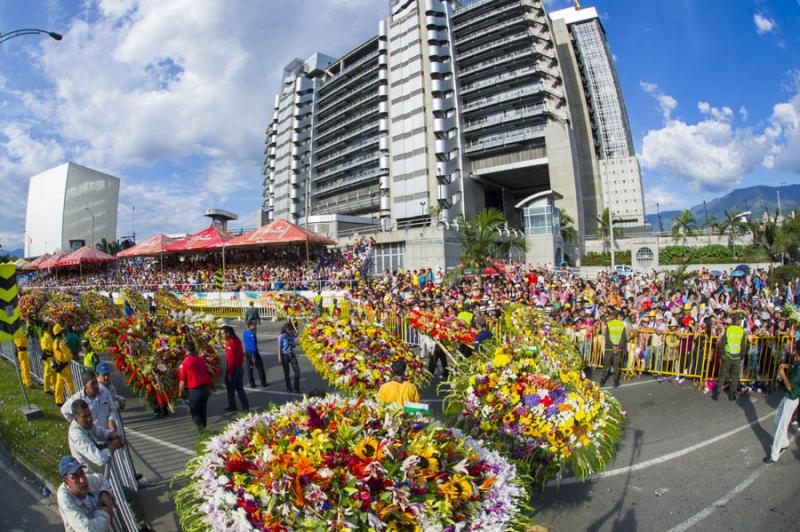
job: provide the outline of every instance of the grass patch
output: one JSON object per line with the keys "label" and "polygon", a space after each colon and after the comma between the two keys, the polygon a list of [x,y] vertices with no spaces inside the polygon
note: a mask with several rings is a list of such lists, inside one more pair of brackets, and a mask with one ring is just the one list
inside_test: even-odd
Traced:
{"label": "grass patch", "polygon": [[55,405],[52,397],[44,393],[41,388],[28,389],[28,399],[42,410],[43,416],[30,422],[26,420],[20,409],[25,405],[15,368],[4,359],[0,359],[0,440],[12,455],[55,486],[62,482],[58,471],[58,462],[62,456],[70,454],[67,440],[68,424]]}

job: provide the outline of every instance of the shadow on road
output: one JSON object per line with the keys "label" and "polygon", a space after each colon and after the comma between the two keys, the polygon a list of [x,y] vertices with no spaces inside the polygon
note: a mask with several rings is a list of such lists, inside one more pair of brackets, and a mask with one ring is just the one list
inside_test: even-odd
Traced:
{"label": "shadow on road", "polygon": [[[759,416],[756,411],[754,403],[751,401],[750,394],[739,396],[736,402],[739,407],[744,411],[746,419],[751,425],[752,430],[764,449],[765,455],[769,455],[772,444],[773,435],[762,426],[761,422],[758,421]],[[772,395],[764,397],[766,403],[771,406]],[[768,419],[764,421],[769,421],[769,417]]]}

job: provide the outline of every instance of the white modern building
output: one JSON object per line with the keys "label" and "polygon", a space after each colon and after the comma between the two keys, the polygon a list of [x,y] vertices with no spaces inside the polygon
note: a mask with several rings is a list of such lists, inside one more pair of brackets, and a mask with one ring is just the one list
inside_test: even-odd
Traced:
{"label": "white modern building", "polygon": [[[506,235],[525,235],[529,262],[548,263],[581,259],[583,236],[594,233],[605,197],[614,196],[616,219],[643,221],[640,178],[616,76],[596,12],[592,8],[579,17],[550,19],[541,0],[387,0],[388,17],[377,21],[378,34],[337,59],[318,53],[305,60],[297,58],[287,65],[266,135],[262,223],[283,217],[338,239],[355,229],[374,232],[379,244],[375,262],[410,267],[457,264],[460,258],[458,222],[492,206],[502,211],[510,223]],[[578,237],[577,247],[564,245],[559,226],[562,211],[574,219]],[[578,42],[587,23],[601,43]],[[580,88],[596,79],[606,84],[595,91]],[[620,194],[628,189],[637,202],[627,202]],[[616,114],[594,110],[612,104]],[[576,125],[572,112],[581,113]],[[597,46],[603,57],[594,59]],[[615,92],[606,103],[609,87]]]}
{"label": "white modern building", "polygon": [[108,242],[116,240],[119,191],[120,180],[116,177],[69,162],[43,172],[30,178],[28,194],[24,251],[25,257],[32,257],[61,250],[66,251],[79,248],[84,245],[93,245],[105,238]]}

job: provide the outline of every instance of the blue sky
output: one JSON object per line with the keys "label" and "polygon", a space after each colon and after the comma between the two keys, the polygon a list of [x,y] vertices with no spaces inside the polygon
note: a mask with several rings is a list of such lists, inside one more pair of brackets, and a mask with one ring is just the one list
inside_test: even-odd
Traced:
{"label": "blue sky", "polygon": [[[0,242],[6,248],[22,247],[28,177],[68,160],[122,177],[119,235],[136,230],[140,240],[158,232],[190,232],[206,225],[201,212],[210,206],[237,211],[243,226],[253,227],[261,196],[264,133],[283,66],[296,56],[305,57],[316,51],[338,56],[376,33],[378,20],[387,14],[389,0],[7,0],[0,4],[0,31],[36,26],[64,33],[64,41],[26,36],[0,45],[0,201]],[[647,210],[686,207],[739,186],[800,182],[800,0],[607,0],[582,4],[597,7],[607,31],[625,95],[636,149],[642,163]],[[547,0],[550,10],[572,4],[565,0]]]}

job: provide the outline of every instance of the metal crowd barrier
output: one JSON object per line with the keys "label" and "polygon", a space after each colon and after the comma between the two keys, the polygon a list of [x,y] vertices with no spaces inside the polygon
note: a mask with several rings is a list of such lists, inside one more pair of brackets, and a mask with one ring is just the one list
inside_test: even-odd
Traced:
{"label": "metal crowd barrier", "polygon": [[125,491],[124,486],[120,481],[121,476],[113,457],[120,451],[116,451],[112,457],[112,461],[105,467],[104,476],[109,483],[115,500],[115,509],[112,521],[112,528],[117,532],[137,532],[140,528],[136,518],[133,513]]}

